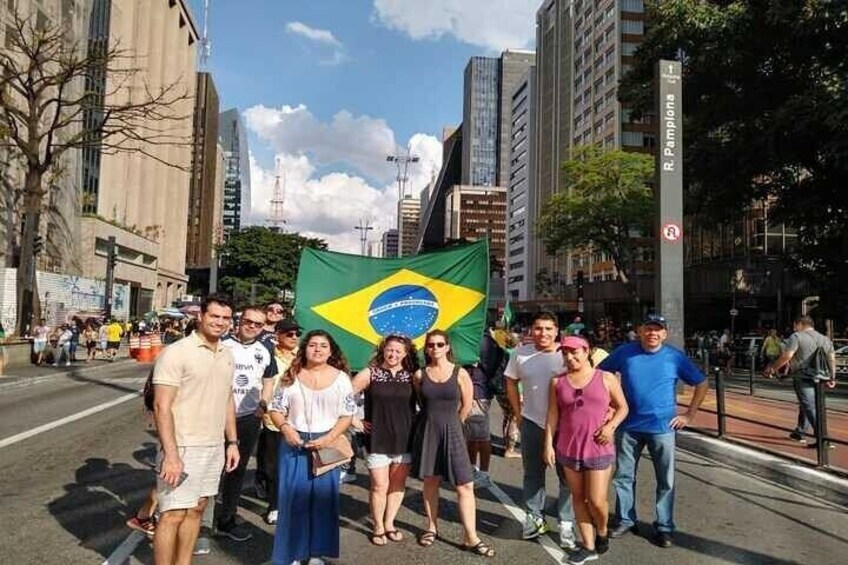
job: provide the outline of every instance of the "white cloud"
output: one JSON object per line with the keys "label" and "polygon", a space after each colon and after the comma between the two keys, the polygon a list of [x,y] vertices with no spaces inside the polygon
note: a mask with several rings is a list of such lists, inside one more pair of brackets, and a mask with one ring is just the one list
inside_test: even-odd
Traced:
{"label": "white cloud", "polygon": [[342,46],[341,42],[337,39],[331,31],[313,28],[299,21],[295,21],[286,23],[286,31],[293,34],[301,36],[316,42],[323,43],[333,46],[338,47]]}
{"label": "white cloud", "polygon": [[386,162],[386,156],[395,150],[395,135],[383,119],[372,118],[368,116],[355,116],[345,110],[338,112],[330,122],[321,122],[302,104],[294,107],[286,105],[279,108],[270,108],[260,105],[247,109],[244,114],[247,126],[272,147],[275,153],[309,156],[310,160],[320,166],[345,163],[366,177],[379,180],[392,178],[391,171]]}
{"label": "white cloud", "polygon": [[[307,140],[311,146],[309,152],[298,146],[296,140],[287,137],[285,143],[278,143],[278,128],[285,129],[286,119],[277,120],[283,113],[261,109],[256,110],[247,119],[248,127],[255,132],[276,151],[276,168],[265,168],[251,156],[252,211],[248,219],[249,224],[266,225],[270,214],[270,203],[274,190],[275,176],[279,173],[284,189],[284,217],[286,221],[285,230],[325,239],[334,251],[360,253],[359,232],[354,229],[360,219],[370,220],[375,229],[369,233],[369,240],[373,241],[396,224],[397,185],[394,180],[395,172],[385,160],[384,152],[380,164],[383,178],[374,184],[357,175],[340,171],[316,175],[317,166],[322,164],[312,160],[315,154],[328,155],[341,150],[336,144],[329,148],[319,145],[330,140],[325,134],[318,135],[306,128],[301,130],[300,142]],[[424,134],[416,134],[410,138],[408,145],[412,153],[420,157],[420,161],[409,168],[408,191],[416,196],[429,181],[434,170],[437,174],[441,164],[441,143],[435,137]],[[383,136],[366,136],[358,141],[378,146],[362,147],[363,153],[382,151]],[[310,126],[322,132],[328,124],[321,124],[313,120]],[[394,133],[380,120],[389,136],[393,141]]]}
{"label": "white cloud", "polygon": [[535,14],[541,4],[540,0],[374,0],[374,18],[386,27],[406,33],[414,40],[432,38],[437,39],[445,35],[450,35],[461,41],[496,51],[501,51],[507,48],[519,48],[531,46],[535,37]]}
{"label": "white cloud", "polygon": [[[324,49],[323,56],[318,60],[322,65],[334,66],[342,63],[349,59],[342,43],[331,31],[311,27],[303,22],[296,21],[286,23],[285,29],[287,33],[299,36],[318,44],[318,46]],[[329,55],[325,50],[329,48]]]}

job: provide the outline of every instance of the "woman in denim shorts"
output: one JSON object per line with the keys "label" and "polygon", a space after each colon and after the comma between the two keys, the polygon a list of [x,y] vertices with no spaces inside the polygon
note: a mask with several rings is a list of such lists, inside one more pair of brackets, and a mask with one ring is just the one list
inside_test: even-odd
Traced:
{"label": "woman in denim shorts", "polygon": [[409,338],[397,335],[388,335],[379,344],[369,366],[356,375],[353,382],[354,393],[365,391],[364,445],[367,451],[366,463],[370,476],[370,507],[373,524],[373,530],[369,540],[376,546],[385,546],[389,541],[396,542],[403,540],[403,535],[395,529],[394,522],[403,500],[406,480],[409,473],[411,461],[410,447],[415,409],[415,398],[412,378],[417,368],[417,353],[414,345]]}

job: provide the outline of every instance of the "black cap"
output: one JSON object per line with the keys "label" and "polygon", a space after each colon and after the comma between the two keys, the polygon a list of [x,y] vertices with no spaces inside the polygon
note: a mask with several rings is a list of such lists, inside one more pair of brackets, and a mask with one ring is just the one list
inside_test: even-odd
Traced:
{"label": "black cap", "polygon": [[658,325],[665,329],[669,328],[668,327],[668,322],[666,318],[662,315],[658,313],[651,313],[646,316],[643,321],[643,325]]}
{"label": "black cap", "polygon": [[275,324],[275,333],[282,333],[292,331],[300,330],[302,328],[292,319],[283,319]]}

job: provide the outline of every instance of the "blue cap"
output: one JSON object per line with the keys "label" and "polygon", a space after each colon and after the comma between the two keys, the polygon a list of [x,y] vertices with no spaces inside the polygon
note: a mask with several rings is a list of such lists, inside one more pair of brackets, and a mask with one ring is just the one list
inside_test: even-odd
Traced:
{"label": "blue cap", "polygon": [[668,322],[666,318],[662,315],[658,313],[651,313],[646,316],[643,320],[643,325],[658,325],[665,329],[669,328],[668,327]]}

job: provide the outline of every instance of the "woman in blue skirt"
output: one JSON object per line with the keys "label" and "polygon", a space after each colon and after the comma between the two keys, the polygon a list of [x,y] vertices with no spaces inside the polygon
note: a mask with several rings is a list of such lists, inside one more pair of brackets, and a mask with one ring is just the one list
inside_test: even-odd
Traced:
{"label": "woman in blue skirt", "polygon": [[339,467],[319,476],[314,475],[311,468],[311,453],[326,446],[344,433],[350,424],[355,408],[346,360],[333,338],[324,330],[314,330],[306,335],[297,356],[280,381],[280,387],[275,394],[270,409],[271,418],[282,434],[279,456],[279,474],[278,515],[272,560],[275,565],[321,565],[324,558],[338,558],[340,552],[339,511]]}

